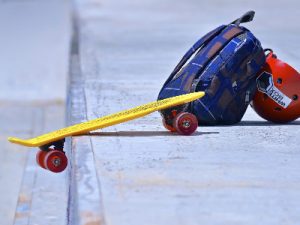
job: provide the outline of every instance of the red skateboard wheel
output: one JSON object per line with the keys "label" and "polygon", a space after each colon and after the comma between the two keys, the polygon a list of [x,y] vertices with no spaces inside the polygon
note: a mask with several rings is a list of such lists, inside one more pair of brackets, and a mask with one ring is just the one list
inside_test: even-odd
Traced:
{"label": "red skateboard wheel", "polygon": [[166,123],[166,121],[163,117],[162,122],[164,127],[171,132],[176,132],[176,129],[172,126]]}
{"label": "red skateboard wheel", "polygon": [[179,134],[188,135],[190,135],[195,132],[198,126],[198,121],[195,115],[192,114],[187,112],[184,112],[180,113],[175,117],[173,122],[173,126]]}
{"label": "red skateboard wheel", "polygon": [[64,170],[67,166],[68,162],[68,160],[64,152],[62,151],[56,150],[52,150],[48,152],[44,159],[44,162],[45,168],[55,173],[58,173],[64,171]]}
{"label": "red skateboard wheel", "polygon": [[39,166],[45,169],[46,169],[45,165],[44,164],[44,160],[47,153],[47,151],[39,150],[36,155],[36,161]]}

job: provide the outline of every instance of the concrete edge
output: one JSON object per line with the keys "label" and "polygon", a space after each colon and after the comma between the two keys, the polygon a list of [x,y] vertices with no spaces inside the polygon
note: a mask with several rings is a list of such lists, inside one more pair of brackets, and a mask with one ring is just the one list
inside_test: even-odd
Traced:
{"label": "concrete edge", "polygon": [[[91,145],[91,141],[89,136],[84,136],[82,137],[73,137],[66,140],[65,147],[68,157],[70,160],[68,174],[69,180],[68,203],[67,216],[68,224],[76,225],[79,224],[105,224],[101,197],[100,182],[99,182],[94,161],[94,156],[93,149]],[[73,28],[70,55],[69,72],[66,103],[66,119],[67,125],[69,125],[82,122],[87,120],[86,115],[86,102],[84,88],[84,79],[81,71],[80,54],[80,17],[76,8],[74,8],[73,19]],[[76,140],[80,138],[80,142]]]}

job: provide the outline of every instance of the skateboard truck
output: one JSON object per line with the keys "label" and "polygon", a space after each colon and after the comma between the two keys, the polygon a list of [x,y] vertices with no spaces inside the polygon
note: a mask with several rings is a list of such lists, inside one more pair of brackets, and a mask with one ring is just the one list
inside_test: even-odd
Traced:
{"label": "skateboard truck", "polygon": [[52,149],[59,150],[63,151],[64,147],[65,138],[61,139],[63,140],[60,140],[46,144],[39,147],[41,151],[42,150],[45,151],[49,151],[49,148],[53,147],[52,148]]}
{"label": "skateboard truck", "polygon": [[164,127],[168,130],[172,132],[176,132],[183,135],[190,135],[195,132],[198,126],[198,120],[194,114],[187,112],[188,110],[189,104],[182,104],[184,105],[179,105],[174,107],[165,109],[160,111],[161,115],[163,119],[162,120]]}
{"label": "skateboard truck", "polygon": [[171,132],[176,132],[183,135],[190,135],[195,132],[198,126],[198,121],[195,115],[191,113],[185,112],[181,112],[177,114],[173,110],[171,115],[168,115],[166,120],[164,116],[163,117],[162,121],[165,128]]}
{"label": "skateboard truck", "polygon": [[41,167],[55,173],[57,173],[61,172],[67,167],[68,161],[64,151],[63,152],[65,139],[64,137],[63,139],[43,145],[39,147],[40,149],[37,154],[36,157],[37,164]]}

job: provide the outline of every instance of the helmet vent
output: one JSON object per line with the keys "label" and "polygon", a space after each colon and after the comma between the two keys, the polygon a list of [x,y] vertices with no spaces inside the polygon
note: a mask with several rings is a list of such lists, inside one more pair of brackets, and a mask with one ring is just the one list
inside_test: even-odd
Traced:
{"label": "helmet vent", "polygon": [[277,81],[278,84],[282,84],[282,78],[278,78]]}
{"label": "helmet vent", "polygon": [[294,94],[296,95],[293,95],[293,99],[294,101],[298,100],[298,95]]}
{"label": "helmet vent", "polygon": [[281,108],[279,107],[277,107],[273,110],[280,112],[281,110]]}

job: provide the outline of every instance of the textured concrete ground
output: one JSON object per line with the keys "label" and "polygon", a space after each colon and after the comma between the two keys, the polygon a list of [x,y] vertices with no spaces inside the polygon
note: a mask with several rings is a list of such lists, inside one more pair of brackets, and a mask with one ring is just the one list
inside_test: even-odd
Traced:
{"label": "textured concrete ground", "polygon": [[[10,100],[21,101],[32,100],[45,102],[46,99],[51,101],[64,99],[66,94],[67,72],[66,62],[69,53],[66,47],[66,43],[69,43],[69,39],[70,27],[69,22],[71,18],[71,13],[65,10],[70,4],[68,0],[58,1],[34,0],[24,1],[12,0],[10,1],[1,1],[0,14],[0,24],[1,28],[0,43],[1,50],[0,53],[1,71],[0,97],[1,101],[6,101]],[[44,78],[46,82],[41,82]]]}
{"label": "textured concrete ground", "polygon": [[70,2],[57,0],[51,1],[41,0],[35,1],[0,1],[0,25],[1,29],[0,42],[0,140],[1,147],[0,152],[1,159],[0,170],[0,224],[6,225],[17,224],[23,225],[36,224],[65,224],[67,220],[67,184],[66,173],[57,175],[38,168],[35,162],[36,149],[31,149],[10,144],[7,140],[7,136],[17,136],[27,138],[64,126],[64,119],[66,89],[68,66],[69,45],[71,28],[70,23]]}
{"label": "textured concrete ground", "polygon": [[[70,207],[70,224],[139,224],[298,224],[300,219],[300,188],[299,143],[300,121],[280,126],[267,123],[260,119],[250,108],[240,125],[221,127],[200,127],[195,135],[187,137],[172,135],[164,130],[158,113],[131,122],[108,128],[91,136],[73,137],[72,142],[72,155]],[[198,38],[218,25],[232,21],[246,11],[252,9],[258,11],[253,23],[247,25],[261,40],[264,46],[273,48],[281,58],[300,69],[299,50],[299,1],[217,1],[200,1],[192,0],[184,1],[164,0],[125,1],[105,0],[103,1],[78,1],[79,13],[79,54],[74,50],[71,82],[70,123],[75,123],[94,118],[154,100],[162,84],[183,54]]]}
{"label": "textured concrete ground", "polygon": [[[64,122],[64,97],[65,93],[70,31],[70,5],[68,1],[52,1],[40,0],[22,1],[17,0],[0,2],[0,64],[0,153],[2,161],[0,165],[0,224],[73,224],[112,224],[116,225],[127,224],[273,224],[298,224],[300,219],[299,144],[300,121],[280,126],[263,122],[250,108],[241,124],[227,127],[200,127],[195,135],[188,137],[168,134],[162,126],[160,115],[156,113],[144,118],[109,128],[89,136],[75,137],[67,140],[66,147],[70,162],[67,173],[53,174],[37,167],[35,160],[36,149],[29,149],[9,144],[5,139],[10,135],[25,137],[32,136],[62,127]],[[300,69],[299,50],[299,4],[297,0],[283,1],[210,1],[146,0],[142,1],[90,0],[86,1],[76,0],[79,32],[72,49],[70,87],[67,104],[68,124],[77,123],[154,100],[163,82],[186,50],[201,36],[219,24],[229,22],[249,9],[257,10],[257,15],[253,23],[247,25],[261,40],[264,46],[273,48],[281,58]]]}

